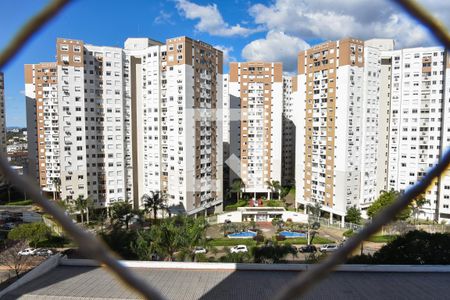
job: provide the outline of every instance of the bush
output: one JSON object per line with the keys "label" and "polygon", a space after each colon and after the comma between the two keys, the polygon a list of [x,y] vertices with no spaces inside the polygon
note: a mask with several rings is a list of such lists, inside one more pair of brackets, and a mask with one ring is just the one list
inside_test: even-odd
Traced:
{"label": "bush", "polygon": [[1,205],[14,206],[26,206],[34,204],[32,200],[19,200],[19,201],[5,202],[1,203]]}
{"label": "bush", "polygon": [[290,254],[295,255],[296,251],[290,244],[280,245],[276,245],[265,246],[254,249],[253,253],[254,257],[254,263],[279,263],[286,255]]}
{"label": "bush", "polygon": [[282,202],[277,200],[270,200],[265,203],[265,206],[270,207],[282,207],[284,206]]}
{"label": "bush", "polygon": [[223,209],[226,211],[233,211],[237,210],[238,207],[244,207],[248,205],[248,201],[243,199],[242,199],[237,202],[238,203],[228,205]]}
{"label": "bush", "polygon": [[386,243],[394,240],[397,236],[395,235],[374,235],[369,238],[368,241],[376,243]]}
{"label": "bush", "polygon": [[391,264],[411,264],[415,265],[428,264],[432,265],[439,264],[450,264],[450,234],[446,233],[430,233],[415,230],[417,231],[411,231],[404,235],[398,237],[384,246],[371,257],[366,255],[353,257],[349,261],[349,263]]}
{"label": "bush", "polygon": [[258,243],[264,242],[264,238],[265,239],[263,235],[260,234],[256,235],[254,238],[253,236],[253,240],[254,240]]}
{"label": "bush", "polygon": [[348,238],[349,237],[353,236],[355,233],[353,230],[354,229],[350,229],[346,231],[343,233],[343,236]]}
{"label": "bush", "polygon": [[57,236],[52,236],[45,240],[41,241],[36,244],[37,247],[48,248],[59,248],[76,246],[73,241],[65,237]]}

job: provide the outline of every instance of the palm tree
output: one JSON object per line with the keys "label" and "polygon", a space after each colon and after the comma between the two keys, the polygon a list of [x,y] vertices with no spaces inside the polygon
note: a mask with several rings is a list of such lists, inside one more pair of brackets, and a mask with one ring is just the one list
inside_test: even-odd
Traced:
{"label": "palm tree", "polygon": [[279,181],[272,180],[274,181],[267,181],[266,183],[271,191],[271,193],[278,193],[278,200],[282,199],[281,198],[281,191],[282,187]]}
{"label": "palm tree", "polygon": [[157,214],[158,210],[167,208],[166,207],[166,197],[164,193],[158,191],[156,192],[151,192],[150,195],[145,194],[141,197],[144,203],[145,210],[146,212],[153,211],[153,219],[157,220]]}
{"label": "palm tree", "polygon": [[235,193],[236,193],[236,203],[239,202],[239,199],[242,198],[242,189],[245,189],[245,185],[243,181],[239,178],[235,179],[234,179],[232,184],[231,187],[231,191]]}
{"label": "palm tree", "polygon": [[87,213],[87,222],[89,225],[89,209],[92,208],[92,201],[90,197],[86,198],[85,199],[83,195],[79,195],[75,200],[74,205],[75,210],[79,211],[81,215],[81,221],[83,225],[84,223],[84,216],[85,210]]}
{"label": "palm tree", "polygon": [[61,183],[61,179],[59,178],[54,178],[53,177],[52,182],[54,188],[53,195],[53,200],[56,201],[60,191]]}

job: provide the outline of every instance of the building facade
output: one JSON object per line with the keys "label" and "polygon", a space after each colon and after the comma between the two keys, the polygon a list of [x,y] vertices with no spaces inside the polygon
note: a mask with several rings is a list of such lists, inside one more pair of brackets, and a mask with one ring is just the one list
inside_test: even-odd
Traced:
{"label": "building facade", "polygon": [[237,157],[241,163],[239,169],[230,172],[230,180],[240,179],[245,184],[244,192],[253,194],[262,193],[270,194],[268,182],[276,181],[281,182],[282,150],[282,128],[283,92],[282,63],[252,62],[244,63],[230,63],[229,82],[230,105],[232,111],[237,109],[241,112],[239,118],[232,117],[230,123],[230,155]]}
{"label": "building facade", "polygon": [[[383,63],[387,71],[385,80],[390,83],[389,94],[390,107],[389,112],[389,120],[387,170],[387,177],[386,188],[398,191],[403,191],[423,177],[427,170],[435,164],[448,146],[450,141],[450,82],[448,54],[440,47],[429,47],[425,48],[414,48],[383,52]],[[424,196],[429,201],[420,210],[417,217],[438,220],[450,218],[450,173],[447,171],[429,187]]]}
{"label": "building facade", "polygon": [[[81,40],[57,39],[57,63],[25,65],[28,126],[29,143],[36,148],[35,163],[40,185],[45,191],[59,190],[62,199],[74,199],[79,196],[90,197],[97,207],[107,207],[117,201],[130,201],[137,207],[142,207],[142,197],[153,192],[164,192],[169,206],[178,207],[184,212],[192,213],[222,207],[222,125],[217,121],[222,103],[222,52],[202,42],[182,37],[167,40],[165,44],[148,39],[127,39],[124,48],[97,46],[86,44]],[[52,178],[61,178],[59,183]]]}
{"label": "building facade", "polygon": [[320,203],[323,211],[343,217],[348,207],[353,206],[364,209],[377,197],[377,160],[379,100],[379,74],[381,66],[380,56],[382,50],[393,45],[392,41],[386,40],[366,44],[361,40],[349,38],[343,40],[328,42],[315,46],[299,54],[298,79],[296,109],[296,150],[298,154],[296,158],[296,200],[298,205],[304,207],[310,204]]}
{"label": "building facade", "polygon": [[292,186],[295,182],[295,140],[296,130],[294,122],[295,111],[294,108],[294,94],[297,88],[297,76],[283,76],[283,102],[282,125],[282,175],[281,184],[287,186]]}
{"label": "building facade", "polygon": [[[5,109],[5,86],[4,75],[1,71],[0,74],[0,152],[5,158],[7,153],[6,144],[6,130]],[[2,175],[0,173],[0,188],[4,186],[5,186],[6,182]]]}
{"label": "building facade", "polygon": [[211,210],[220,209],[223,195],[223,155],[222,134],[223,61],[222,52],[205,43],[184,37],[167,39],[165,44],[146,39],[128,39],[125,44],[126,66],[125,70],[127,103],[131,103],[131,121],[129,126],[132,133],[131,144],[128,155],[132,158],[133,179],[130,183],[135,201],[144,195],[154,191],[164,191],[167,195],[169,205],[180,207],[186,211],[193,213],[207,209]]}

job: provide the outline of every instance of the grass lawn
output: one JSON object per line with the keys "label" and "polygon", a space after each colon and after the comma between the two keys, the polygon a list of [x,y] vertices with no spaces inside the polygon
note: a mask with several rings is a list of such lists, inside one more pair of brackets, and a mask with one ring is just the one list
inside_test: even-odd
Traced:
{"label": "grass lawn", "polygon": [[216,238],[218,239],[214,239],[207,242],[207,245],[216,247],[217,246],[232,246],[241,245],[254,246],[256,245],[256,241],[252,239],[239,239],[221,238]]}
{"label": "grass lawn", "polygon": [[4,202],[0,203],[0,205],[13,206],[17,206],[32,205],[33,203],[33,201],[31,200],[15,200],[17,201],[12,201],[8,203],[9,202]]}
{"label": "grass lawn", "polygon": [[376,243],[387,243],[393,240],[398,236],[394,235],[373,235],[375,236],[371,236],[367,241],[373,242]]}
{"label": "grass lawn", "polygon": [[[292,238],[281,241],[281,243],[288,244],[302,244],[306,245],[307,243],[307,239],[305,238]],[[324,237],[316,236],[311,242],[311,244],[331,244],[335,243],[335,242],[331,240]]]}

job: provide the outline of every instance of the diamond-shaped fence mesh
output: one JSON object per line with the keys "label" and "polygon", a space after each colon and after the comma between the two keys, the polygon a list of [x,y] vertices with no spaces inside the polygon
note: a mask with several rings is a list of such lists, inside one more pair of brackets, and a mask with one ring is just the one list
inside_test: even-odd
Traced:
{"label": "diamond-shaped fence mesh", "polygon": [[[45,198],[35,182],[23,176],[19,176],[10,166],[6,157],[0,157],[0,171],[8,180],[11,184],[21,187],[29,197],[56,220],[79,246],[80,250],[90,257],[102,263],[126,285],[133,289],[143,297],[149,299],[162,299],[158,292],[146,283],[118,261],[115,254],[102,242],[92,234],[73,223],[71,219],[65,215],[64,211],[53,202]],[[350,239],[337,251],[323,262],[316,265],[307,272],[300,273],[298,277],[284,287],[278,295],[273,295],[280,299],[291,299],[300,297],[329,273],[339,264],[344,263],[347,257],[366,239],[381,229],[382,226],[393,220],[395,216],[414,200],[418,196],[425,192],[428,186],[437,178],[449,169],[450,161],[450,149],[445,152],[441,146],[442,154],[438,163],[419,181],[404,193],[390,206],[386,208],[379,214],[356,235]],[[21,28],[13,39],[0,54],[0,71],[5,66],[36,32],[63,9],[71,1],[67,0],[53,0],[40,12],[34,16]],[[413,0],[391,0],[429,29],[431,34],[448,50],[450,46],[450,34],[442,23],[431,15],[426,9]]]}

